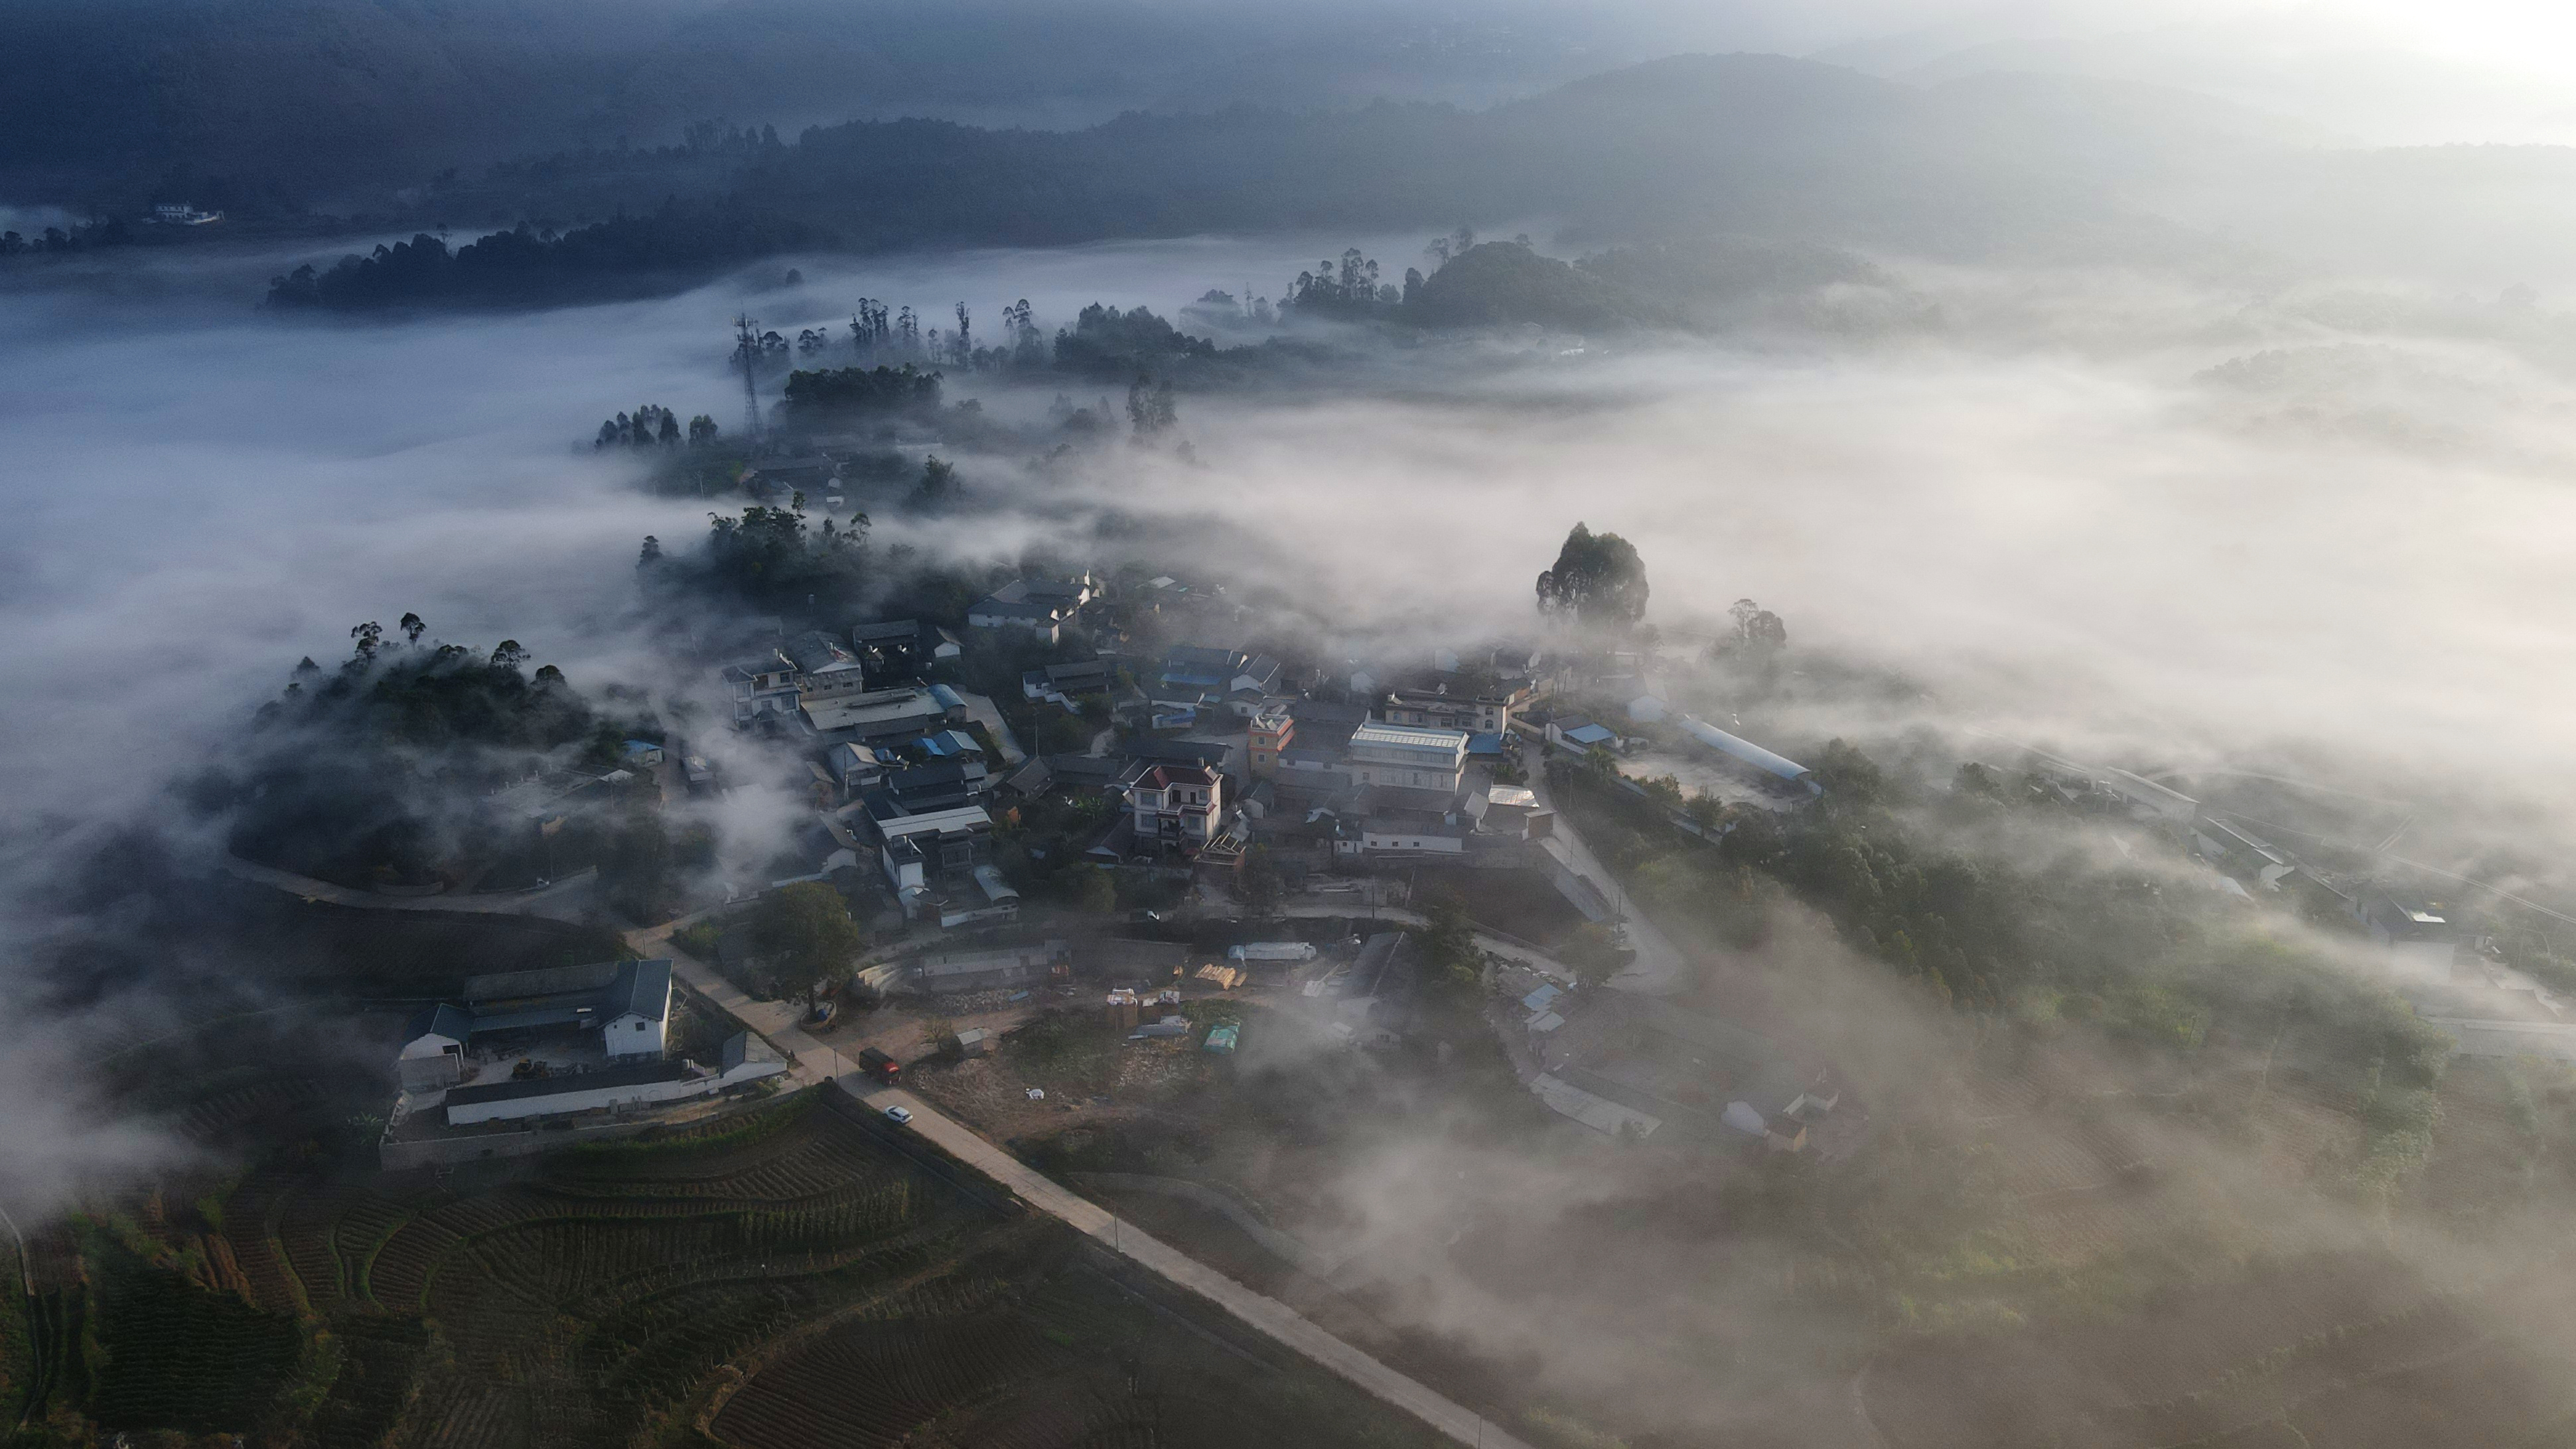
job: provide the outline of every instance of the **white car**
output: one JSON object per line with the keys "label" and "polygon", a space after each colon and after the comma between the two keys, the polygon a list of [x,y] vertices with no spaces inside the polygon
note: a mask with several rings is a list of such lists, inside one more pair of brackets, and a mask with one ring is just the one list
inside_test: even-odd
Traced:
{"label": "white car", "polygon": [[912,1120],[912,1115],[907,1108],[899,1105],[886,1108],[883,1113],[889,1120],[899,1125],[908,1125]]}

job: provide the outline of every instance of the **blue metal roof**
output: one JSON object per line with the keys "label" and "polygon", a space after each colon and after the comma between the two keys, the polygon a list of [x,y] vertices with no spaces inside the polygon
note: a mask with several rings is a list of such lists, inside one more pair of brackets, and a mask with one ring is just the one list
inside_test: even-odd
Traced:
{"label": "blue metal roof", "polygon": [[441,1003],[420,1009],[411,1019],[406,1030],[405,1042],[415,1041],[424,1036],[439,1035],[461,1043],[469,1040],[474,1028],[474,1016],[464,1008],[451,1004]]}

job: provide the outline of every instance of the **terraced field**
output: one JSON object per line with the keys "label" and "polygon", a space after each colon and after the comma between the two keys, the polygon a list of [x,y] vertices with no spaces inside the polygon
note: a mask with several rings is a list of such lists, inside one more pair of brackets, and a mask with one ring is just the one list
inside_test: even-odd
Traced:
{"label": "terraced field", "polygon": [[[43,1336],[62,1365],[57,1399],[105,1431],[180,1431],[316,1449],[606,1449],[650,1442],[768,1446],[931,1442],[1030,1448],[1266,1442],[1237,1432],[1244,1415],[1284,1427],[1278,1444],[1427,1443],[1425,1434],[1307,1364],[1273,1362],[1261,1340],[1240,1344],[1164,1299],[1112,1283],[1076,1234],[898,1152],[863,1108],[810,1093],[749,1118],[720,1119],[673,1140],[463,1170],[450,1179],[381,1176],[301,1146],[202,1199],[191,1189],[153,1195],[128,1218],[86,1227],[40,1322],[15,1337]],[[94,1373],[72,1350],[84,1318],[98,1326]]]}
{"label": "terraced field", "polygon": [[1427,1433],[1372,1413],[1303,1363],[1274,1364],[1262,1351],[1215,1337],[1113,1282],[1059,1236],[1007,1254],[1004,1278],[952,1275],[854,1313],[804,1337],[724,1402],[709,1424],[712,1438],[737,1449],[876,1449],[927,1443],[1015,1449],[1106,1449],[1115,1446],[1425,1443]]}

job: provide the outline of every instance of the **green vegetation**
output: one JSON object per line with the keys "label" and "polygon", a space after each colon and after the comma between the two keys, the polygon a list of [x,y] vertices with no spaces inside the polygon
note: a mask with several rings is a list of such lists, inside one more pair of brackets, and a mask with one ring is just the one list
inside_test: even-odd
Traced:
{"label": "green vegetation", "polygon": [[826,983],[845,973],[866,940],[839,893],[821,882],[806,882],[777,889],[763,896],[752,916],[752,932],[782,990],[813,996]]}
{"label": "green vegetation", "polygon": [[86,1255],[97,1271],[98,1335],[105,1359],[96,1369],[88,1400],[89,1416],[107,1428],[176,1428],[199,1432],[243,1429],[270,1415],[306,1347],[292,1316],[259,1312],[235,1296],[194,1287],[177,1271],[149,1263],[111,1236],[97,1235],[86,1242]]}
{"label": "green vegetation", "polygon": [[[1725,812],[1725,832],[1713,847],[1672,827],[1664,805],[1620,789],[1600,770],[1552,761],[1550,783],[1580,816],[1586,838],[1653,905],[1735,941],[1760,940],[1772,892],[1783,891],[1829,919],[1846,944],[1895,971],[1959,1013],[2024,1021],[2069,1019],[2186,1055],[2201,1044],[2214,1021],[2302,1021],[2325,1058],[2375,1067],[2390,1090],[2417,1091],[2437,1083],[2449,1043],[2388,992],[2365,984],[2253,923],[2182,893],[2162,889],[2147,868],[2101,870],[2073,854],[2035,870],[1947,842],[1970,839],[2006,806],[1970,788],[1910,808],[1871,760],[1837,740],[1816,757],[1825,792],[1813,807],[1783,817],[1759,808]],[[2056,824],[2044,814],[2017,822],[2036,831]]]}
{"label": "green vegetation", "polygon": [[784,387],[784,399],[789,417],[802,425],[813,426],[871,418],[935,412],[940,403],[941,377],[937,372],[921,372],[908,363],[900,368],[885,366],[792,372]]}
{"label": "green vegetation", "polygon": [[1578,522],[1567,536],[1554,566],[1537,577],[1536,592],[1540,609],[1569,614],[1586,625],[1633,629],[1643,618],[1649,594],[1644,568],[1635,547],[1616,534],[1595,534]]}
{"label": "green vegetation", "polygon": [[[351,628],[352,653],[333,671],[304,658],[280,698],[262,707],[239,764],[202,771],[185,786],[188,802],[206,815],[230,814],[232,850],[248,858],[347,885],[417,888],[527,885],[592,864],[600,839],[588,821],[570,821],[607,792],[566,804],[566,820],[543,832],[531,831],[526,810],[485,809],[461,804],[553,771],[607,772],[627,738],[662,739],[662,728],[651,718],[616,719],[594,709],[552,664],[528,672],[529,652],[513,639],[488,650],[436,640],[418,615],[405,614],[392,635],[373,620]],[[559,790],[582,781],[558,778]]]}
{"label": "green vegetation", "polygon": [[[1024,1425],[1040,1444],[1155,1425],[1201,1442],[1231,1415],[1257,1427],[1229,1442],[1415,1445],[1426,1437],[1343,1384],[1186,1305],[1111,1285],[1080,1238],[1054,1224],[990,1208],[885,1148],[855,1116],[809,1095],[653,1142],[571,1151],[482,1183],[460,1171],[450,1187],[384,1180],[393,1197],[295,1161],[262,1170],[234,1194],[219,1241],[256,1270],[224,1292],[190,1282],[160,1220],[107,1219],[79,1242],[89,1287],[70,1298],[74,1373],[58,1376],[50,1426],[25,1443],[96,1443],[105,1430],[246,1436],[279,1449],[349,1449],[395,1443],[566,1448],[697,1442],[692,1425],[713,1414],[728,1444],[805,1445],[818,1416],[874,1445],[937,1429],[990,1443]],[[249,1226],[276,1223],[278,1252]]]}
{"label": "green vegetation", "polygon": [[866,538],[870,522],[864,514],[855,514],[844,528],[827,516],[811,528],[801,498],[791,508],[754,505],[743,509],[738,519],[712,514],[703,552],[686,560],[655,554],[646,564],[648,584],[658,587],[689,586],[750,607],[806,609],[809,596],[814,608],[831,617],[851,610],[867,595]]}
{"label": "green vegetation", "polygon": [[347,254],[325,270],[306,263],[269,281],[268,304],[281,309],[362,310],[424,305],[471,306],[547,303],[630,294],[640,279],[693,279],[725,265],[822,242],[826,233],[806,221],[718,205],[684,205],[674,200],[653,213],[616,217],[549,238],[527,223],[451,250],[444,238],[420,232],[407,242],[378,245],[370,255]]}

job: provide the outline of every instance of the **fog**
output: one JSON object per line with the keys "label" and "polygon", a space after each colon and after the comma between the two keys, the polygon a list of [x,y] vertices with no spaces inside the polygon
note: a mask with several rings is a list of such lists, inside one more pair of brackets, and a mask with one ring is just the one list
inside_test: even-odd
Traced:
{"label": "fog", "polygon": [[[1635,544],[1652,587],[1642,684],[1796,757],[1852,740],[1916,788],[1889,818],[1997,869],[2140,881],[2166,901],[2216,898],[2216,876],[2138,830],[2072,814],[1942,815],[1960,762],[2011,758],[2019,742],[2172,780],[2288,778],[2363,800],[2422,858],[2576,909],[2556,860],[2576,839],[2576,743],[2563,723],[2576,625],[2576,303],[2527,237],[2472,225],[2419,249],[2395,233],[2339,237],[2311,212],[2316,248],[2169,271],[1867,259],[1872,277],[1763,297],[1702,332],[1393,329],[1300,321],[1296,345],[1212,368],[1160,439],[1040,434],[1060,393],[1085,406],[1123,381],[951,370],[945,394],[1007,424],[954,451],[965,495],[944,510],[869,503],[873,559],[1141,564],[1226,588],[1250,614],[1238,643],[1309,645],[1318,663],[1396,667],[1500,637],[1563,639],[1532,587],[1577,521]],[[252,308],[268,274],[357,243],[94,252],[0,278],[1,489],[0,752],[0,1209],[42,1216],[203,1156],[120,1093],[216,999],[230,1012],[301,1009],[229,948],[180,936],[148,908],[161,882],[210,874],[228,822],[187,805],[187,782],[238,760],[299,659],[338,661],[356,624],[420,614],[434,643],[518,643],[584,693],[658,709],[730,770],[731,789],[672,809],[713,829],[717,865],[693,905],[764,871],[812,812],[778,752],[686,713],[717,698],[673,640],[748,622],[638,583],[641,540],[684,556],[748,497],[659,497],[634,453],[590,447],[600,419],[650,403],[744,427],[732,321],[836,337],[863,296],[946,326],[962,301],[986,341],[1020,298],[1048,336],[1093,301],[1175,316],[1207,290],[1278,299],[1297,272],[1355,245],[1395,276],[1428,261],[1422,236],[1312,234],[877,257],[782,255],[657,301],[330,321]],[[1916,973],[1777,877],[1760,884],[1758,940],[1673,908],[1692,1007],[1730,1006],[1833,1066],[1874,1135],[1826,1192],[1680,1152],[1657,1157],[1559,1123],[1513,1138],[1426,1072],[1314,1139],[1242,1134],[1345,1289],[1378,1312],[1568,1397],[1731,1442],[1809,1443],[1861,1401],[1864,1338],[1833,1277],[1920,1222],[2011,1215],[2027,1273],[2065,1273],[2087,1232],[2164,1267],[2367,1250],[2422,1269],[2481,1324],[2523,1311],[2488,1286],[2562,1224],[2559,1188],[2480,1218],[2393,1213],[2318,1165],[2391,1126],[2370,1116],[2396,1037],[2355,1050],[2271,955],[2374,990],[2393,978],[2388,955],[2281,909],[2228,916],[2203,971],[2244,969],[2243,1017],[2167,1056],[2058,1008],[2046,961],[2010,1002],[1981,974]],[[1858,5],[1619,11],[1635,32],[1778,44],[1913,81],[2022,64],[2211,88],[2374,141],[2545,135],[2556,122],[2496,75],[2549,72],[2576,34],[2500,53],[2504,9]],[[2348,85],[2376,61],[2286,88],[2277,71],[2363,39],[2410,57],[2408,103],[2365,117]],[[1788,649],[1760,689],[1706,653],[1748,597],[1785,619]],[[2279,1108],[2263,1095],[2304,1049],[2368,1077],[2362,1102]],[[71,985],[47,970],[85,932],[153,961]],[[1252,1033],[1243,1071],[1308,1071],[1332,1043]],[[1994,1180],[1987,1138],[2021,1137],[2013,1171],[2044,1177],[2057,1148],[2101,1182]],[[1580,221],[1531,216],[1486,225],[1566,256]],[[1973,1278],[1986,1224],[1920,1255]],[[363,1032],[334,1026],[325,1054],[381,1065]],[[2225,74],[2213,53],[2266,34]]]}
{"label": "fog", "polygon": [[[1799,645],[1885,665],[1932,691],[1924,714],[2179,765],[2323,747],[2400,785],[2564,813],[2569,747],[2555,720],[2567,620],[2548,606],[2576,521],[2564,487],[2570,394],[2551,354],[2564,330],[2547,312],[2504,318],[2500,338],[2323,322],[2299,296],[2223,296],[2118,274],[2026,277],[1915,271],[1902,286],[1945,310],[1946,328],[1852,345],[1787,334],[1717,343],[1639,340],[1486,344],[1444,380],[1437,357],[1346,389],[1189,399],[1183,421],[1199,464],[1125,451],[1035,502],[1212,517],[1262,545],[1236,568],[1310,601],[1322,630],[1452,636],[1529,627],[1529,582],[1576,519],[1637,541],[1656,589],[1653,619],[1686,637],[1747,595],[1784,614]],[[725,322],[746,307],[773,326],[830,325],[861,294],[937,309],[962,296],[984,316],[1025,295],[1051,325],[1091,299],[1170,310],[1210,286],[1270,293],[1327,238],[844,262],[805,258],[806,286],[776,286],[783,265],[665,301],[386,326],[286,327],[184,286],[132,302],[77,286],[11,297],[0,312],[0,412],[14,446],[0,659],[16,682],[0,709],[15,745],[0,770],[21,822],[124,819],[226,744],[299,656],[333,657],[353,623],[419,611],[441,638],[487,645],[507,634],[587,687],[643,672],[629,568],[639,537],[693,538],[704,509],[645,497],[579,446],[597,418],[650,400],[735,422],[740,392],[721,370]],[[2199,376],[2231,359],[2289,347],[2334,364],[2241,389]],[[1014,521],[1008,507],[931,541],[1002,557],[1056,526]],[[1007,492],[1016,459],[970,463]],[[1368,249],[1400,263],[1406,243],[1381,237]]]}
{"label": "fog", "polygon": [[[2565,324],[2546,302],[2512,311],[2392,288],[2230,295],[2122,273],[2009,275],[1890,266],[1894,295],[1831,298],[1839,316],[1938,308],[1939,324],[1855,338],[1781,324],[1719,341],[1501,337],[1358,361],[1323,385],[1185,398],[1182,425],[1196,460],[1121,446],[1057,483],[1032,483],[1014,457],[965,460],[983,507],[963,521],[881,520],[879,540],[1002,559],[1035,542],[1079,554],[1088,522],[1108,512],[1195,520],[1217,550],[1189,565],[1286,600],[1287,618],[1380,653],[1532,628],[1530,581],[1577,519],[1638,543],[1676,659],[1745,595],[1784,615],[1798,649],[1888,672],[1922,693],[1901,711],[1822,698],[1782,724],[1800,740],[1976,726],[2137,764],[2316,766],[2466,818],[2511,812],[2523,845],[2566,838],[2571,745],[2558,723],[2570,629],[2559,575],[2576,541]],[[642,636],[630,569],[640,537],[696,538],[705,508],[647,497],[583,445],[598,418],[649,401],[738,424],[740,387],[721,370],[728,319],[747,308],[776,328],[834,324],[862,294],[938,311],[962,297],[983,317],[1026,295],[1050,328],[1092,299],[1171,310],[1209,287],[1269,294],[1334,240],[1290,237],[851,262],[795,257],[666,301],[364,326],[289,326],[242,310],[226,269],[144,285],[118,271],[0,303],[0,418],[13,445],[0,648],[6,791],[27,860],[97,824],[168,815],[167,784],[223,757],[298,657],[335,658],[352,624],[418,611],[437,637],[487,647],[506,634],[582,686],[674,690]],[[756,797],[725,807],[729,850],[756,855],[788,804]],[[45,1153],[10,1152],[11,1198],[44,1200],[69,1178]],[[75,1136],[70,1148],[127,1161],[131,1138]],[[1034,416],[1044,389],[991,396],[994,408]],[[42,900],[22,897],[19,946],[43,932]],[[1371,253],[1407,264],[1407,240],[1375,238]]]}

